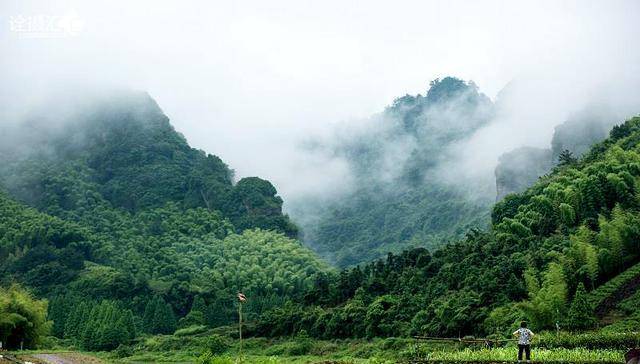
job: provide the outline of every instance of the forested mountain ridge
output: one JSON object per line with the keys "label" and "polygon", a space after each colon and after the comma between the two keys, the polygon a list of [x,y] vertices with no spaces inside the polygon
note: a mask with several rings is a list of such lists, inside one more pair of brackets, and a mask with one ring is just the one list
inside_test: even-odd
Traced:
{"label": "forested mountain ridge", "polygon": [[10,140],[3,142],[0,182],[12,195],[44,211],[57,215],[106,202],[112,206],[134,213],[142,209],[162,206],[169,202],[175,202],[186,208],[202,207],[222,212],[239,230],[256,227],[277,230],[295,238],[297,229],[282,212],[282,201],[270,183],[255,177],[241,179],[234,185],[232,171],[218,157],[190,147],[182,135],[175,130],[153,99],[144,93],[121,91],[114,94],[103,95],[87,101],[80,99],[75,111],[46,114],[48,110],[38,110],[24,123],[9,131]]}
{"label": "forested mountain ridge", "polygon": [[605,104],[593,102],[570,114],[555,128],[549,148],[520,147],[499,156],[495,168],[486,160],[469,162],[474,158],[469,156],[490,130],[513,116],[509,110],[510,98],[519,93],[512,84],[501,91],[494,104],[472,81],[464,81],[451,76],[431,82],[425,95],[407,95],[397,98],[381,113],[370,117],[364,131],[345,130],[331,140],[318,143],[326,154],[343,161],[349,172],[346,192],[299,201],[288,201],[291,211],[303,231],[303,240],[321,256],[340,267],[346,267],[375,260],[390,252],[397,253],[414,246],[433,249],[461,238],[470,228],[487,228],[492,205],[510,193],[521,192],[551,171],[561,160],[570,161],[580,157],[594,144],[606,138],[610,128],[621,119]]}
{"label": "forested mountain ridge", "polygon": [[[236,320],[235,294],[241,289],[250,299],[245,306],[248,334],[271,336],[300,334],[328,338],[407,336],[413,334],[442,336],[487,335],[502,336],[510,334],[519,320],[527,319],[535,331],[560,326],[575,331],[607,324],[607,331],[640,325],[635,282],[640,252],[640,116],[612,128],[607,139],[593,146],[580,158],[563,158],[549,173],[523,192],[506,196],[492,208],[489,229],[468,228],[461,239],[432,250],[418,248],[387,254],[387,258],[335,272],[298,241],[286,236],[295,232],[280,211],[279,198],[269,182],[251,177],[233,184],[230,171],[218,158],[193,151],[159,114],[122,109],[120,103],[115,112],[84,114],[84,118],[74,119],[77,128],[91,124],[87,131],[64,131],[68,124],[58,125],[43,136],[31,134],[34,149],[25,144],[2,155],[0,205],[0,282],[4,287],[16,282],[49,299],[48,314],[53,334],[87,350],[111,350],[143,333],[168,335],[178,329],[226,326]],[[449,205],[427,212],[442,224],[456,220]],[[434,186],[428,191],[407,190],[408,200],[427,210],[437,204],[419,205],[421,192],[433,197]],[[404,186],[411,186],[412,168],[401,169]],[[362,254],[363,247],[347,246],[349,254]],[[448,204],[451,191],[444,190],[440,204]],[[11,295],[24,296],[17,287],[9,289]],[[416,171],[427,179],[430,169]],[[385,200],[386,207],[395,206],[396,200]],[[112,127],[106,115],[117,117]],[[162,149],[152,140],[165,140]],[[415,126],[403,122],[410,134]],[[376,226],[374,218],[364,226]],[[461,138],[455,132],[446,138]]]}
{"label": "forested mountain ridge", "polygon": [[[417,249],[389,255],[386,259],[342,271],[339,275],[329,275],[319,278],[303,300],[272,310],[264,315],[258,328],[259,334],[282,335],[303,330],[316,337],[400,336],[414,334],[441,336],[486,335],[509,336],[520,320],[527,319],[534,330],[555,329],[557,325],[570,330],[589,329],[599,325],[588,292],[611,280],[614,287],[623,287],[626,278],[615,277],[640,260],[640,116],[612,128],[608,139],[595,145],[580,159],[565,159],[549,174],[521,193],[508,195],[493,207],[491,228],[487,231],[470,230],[464,239],[431,252],[425,249]],[[617,327],[631,327],[638,324],[637,295],[625,294],[618,306],[630,316],[618,318]],[[606,289],[592,295],[608,295],[615,291]]]}
{"label": "forested mountain ridge", "polygon": [[341,139],[329,146],[327,152],[345,159],[354,178],[353,190],[328,202],[309,215],[318,216],[310,225],[301,220],[305,242],[322,256],[341,267],[348,266],[377,259],[390,251],[397,252],[412,246],[419,246],[433,248],[460,237],[471,227],[484,227],[488,223],[490,206],[494,199],[493,192],[479,193],[445,182],[442,175],[447,173],[445,165],[449,160],[455,144],[464,140],[489,121],[494,112],[491,100],[479,91],[475,84],[451,77],[433,80],[425,95],[408,95],[398,98],[380,114],[372,117],[370,129],[363,133]]}
{"label": "forested mountain ridge", "polygon": [[[12,129],[2,145],[0,172],[0,285],[20,283],[41,297],[50,298],[49,318],[54,320],[54,335],[71,338],[87,349],[112,349],[141,332],[172,333],[175,328],[195,324],[222,325],[234,320],[234,296],[240,289],[253,297],[246,314],[252,317],[311,286],[316,273],[331,269],[293,237],[298,231],[281,209],[282,201],[271,183],[256,177],[244,178],[233,184],[233,173],[219,158],[190,147],[147,94],[123,93],[81,104],[70,114],[53,115],[35,114],[31,120]],[[112,323],[122,319],[122,325],[114,328]]]}

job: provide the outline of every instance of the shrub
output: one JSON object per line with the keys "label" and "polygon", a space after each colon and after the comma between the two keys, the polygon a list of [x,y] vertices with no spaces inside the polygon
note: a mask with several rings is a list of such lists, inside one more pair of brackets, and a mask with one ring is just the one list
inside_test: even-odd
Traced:
{"label": "shrub", "polygon": [[6,349],[19,348],[22,342],[25,348],[34,348],[39,344],[41,339],[49,333],[52,323],[46,319],[47,307],[47,302],[44,300],[37,300],[27,291],[17,285],[13,285],[7,289],[0,288],[0,341],[4,343]]}
{"label": "shrub", "polygon": [[276,364],[280,363],[280,362],[277,357],[273,356],[266,358],[255,359],[254,363],[255,362],[257,364]]}
{"label": "shrub", "polygon": [[519,324],[525,317],[517,305],[509,304],[502,306],[500,306],[491,311],[483,323],[484,331],[491,334],[499,336],[505,335],[510,336],[513,331],[518,328]]}
{"label": "shrub", "polygon": [[297,335],[294,342],[292,346],[288,349],[287,354],[292,355],[306,355],[311,351],[313,346],[313,342],[305,330],[301,330]]}
{"label": "shrub", "polygon": [[640,333],[626,333],[606,332],[600,331],[598,332],[591,332],[576,334],[577,333],[565,332],[556,333],[546,332],[538,335],[538,340],[533,342],[535,346],[549,349],[556,348],[562,348],[571,349],[575,348],[596,349],[626,349],[635,346],[640,339]]}
{"label": "shrub", "polygon": [[206,346],[209,351],[214,354],[220,354],[225,352],[229,349],[229,345],[224,337],[219,335],[215,334],[208,338],[206,342]]}
{"label": "shrub", "polygon": [[415,341],[411,339],[399,338],[390,337],[382,340],[380,346],[383,350],[388,350],[399,351],[406,348],[408,346]]}
{"label": "shrub", "polygon": [[628,332],[637,332],[640,327],[640,310],[639,312],[607,326],[602,329],[605,332],[621,333]]}
{"label": "shrub", "polygon": [[195,310],[191,310],[185,317],[181,318],[178,322],[178,328],[186,328],[192,326],[198,325],[202,325],[206,322],[204,313],[200,311]]}
{"label": "shrub", "polygon": [[312,350],[313,346],[313,342],[309,340],[286,342],[274,345],[268,348],[265,352],[266,355],[275,356],[279,355],[294,356],[305,355],[309,354]]}
{"label": "shrub", "polygon": [[283,355],[286,353],[290,343],[279,343],[281,344],[276,344],[272,345],[268,348],[265,351],[265,355],[276,356]]}
{"label": "shrub", "polygon": [[115,357],[119,358],[123,358],[131,356],[134,354],[134,349],[130,346],[122,344],[118,346],[114,352]]}
{"label": "shrub", "polygon": [[593,307],[587,297],[586,291],[582,282],[579,282],[574,298],[565,321],[568,328],[582,330],[592,328],[596,323]]}
{"label": "shrub", "polygon": [[210,351],[206,351],[197,358],[196,361],[197,364],[233,364],[234,362],[231,358],[227,357],[217,357],[213,355]]}
{"label": "shrub", "polygon": [[307,339],[308,340],[300,341],[296,341],[292,343],[291,344],[287,349],[285,354],[292,356],[307,355],[311,350],[313,346],[313,342],[312,341]]}
{"label": "shrub", "polygon": [[640,290],[635,292],[635,293],[618,304],[618,307],[624,311],[627,314],[633,315],[634,314],[640,314]]}
{"label": "shrub", "polygon": [[210,351],[206,351],[200,355],[196,360],[196,363],[199,364],[210,364],[213,359],[213,355]]}

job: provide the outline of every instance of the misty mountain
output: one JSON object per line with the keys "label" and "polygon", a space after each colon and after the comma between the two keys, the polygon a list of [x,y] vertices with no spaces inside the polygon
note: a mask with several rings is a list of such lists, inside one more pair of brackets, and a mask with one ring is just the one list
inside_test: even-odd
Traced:
{"label": "misty mountain", "polygon": [[497,200],[501,199],[509,193],[519,192],[534,183],[537,179],[550,171],[554,165],[552,150],[530,147],[522,147],[506,153],[499,157],[499,162],[495,170]]}
{"label": "misty mountain", "polygon": [[[311,198],[294,201],[291,212],[302,229],[305,242],[322,256],[339,266],[348,266],[372,260],[391,252],[397,252],[408,247],[422,247],[432,249],[460,238],[471,228],[487,226],[491,204],[509,194],[522,191],[555,167],[563,153],[571,160],[580,157],[594,144],[604,139],[617,118],[616,113],[602,104],[593,103],[574,113],[555,128],[549,149],[523,146],[501,155],[494,169],[490,161],[475,161],[485,163],[475,171],[466,171],[465,168],[475,168],[463,154],[478,133],[485,132],[500,121],[501,109],[508,109],[509,100],[499,97],[496,106],[473,83],[447,77],[432,81],[425,95],[407,95],[398,98],[381,113],[371,117],[360,130],[343,130],[330,141],[315,141],[314,150],[345,162],[348,167],[350,180],[344,182],[346,191],[316,199]],[[501,96],[511,92],[512,84],[502,91]]]}
{"label": "misty mountain", "polygon": [[282,201],[269,181],[254,176],[234,181],[232,170],[218,157],[190,147],[183,136],[175,130],[154,100],[144,93],[120,91],[96,96],[58,100],[32,112],[24,122],[16,124],[3,134],[0,157],[0,284],[21,283],[45,298],[64,294],[64,301],[92,303],[104,299],[115,300],[141,318],[148,302],[168,304],[172,313],[180,317],[188,313],[193,300],[198,297],[213,309],[202,313],[207,324],[224,324],[233,319],[235,291],[242,290],[253,296],[253,305],[247,309],[249,317],[310,285],[312,275],[329,269],[327,265],[294,238],[298,230],[282,212]]}
{"label": "misty mountain", "polygon": [[640,117],[635,117],[612,128],[607,139],[591,147],[585,155],[572,163],[561,165],[520,193],[510,195],[493,205],[490,229],[468,231],[464,238],[432,251],[422,248],[406,250],[369,263],[345,269],[331,279],[319,280],[298,304],[266,312],[259,324],[259,334],[277,336],[292,335],[302,330],[317,338],[394,337],[418,335],[439,337],[488,336],[509,337],[525,318],[534,331],[550,330],[555,341],[563,334],[558,325],[574,340],[578,330],[589,330],[586,335],[595,335],[592,343],[580,342],[579,347],[607,341],[597,335],[599,329],[620,335],[635,330],[640,322],[638,277],[640,270],[640,184]]}
{"label": "misty mountain", "polygon": [[443,172],[456,166],[450,164],[456,143],[464,140],[489,122],[493,114],[493,104],[487,96],[479,92],[475,84],[450,77],[434,80],[425,95],[408,95],[398,98],[380,114],[372,117],[368,128],[364,132],[343,136],[336,142],[327,146],[325,152],[342,158],[347,161],[354,181],[351,192],[324,203],[318,210],[305,215],[314,215],[312,220],[306,220],[304,212],[300,214],[305,242],[326,258],[340,266],[347,266],[374,259],[392,251],[397,251],[410,246],[434,247],[461,236],[471,227],[484,227],[488,221],[489,207],[493,199],[492,194],[470,194],[468,190],[447,182]]}
{"label": "misty mountain", "polygon": [[554,166],[558,164],[561,153],[568,150],[574,158],[578,158],[588,151],[592,145],[605,139],[615,120],[610,111],[602,107],[597,107],[592,105],[573,115],[561,124],[555,127],[550,148],[545,149],[529,147],[522,147],[506,153],[500,156],[498,165],[495,170],[497,198],[498,201],[508,194],[520,192],[532,184],[540,177],[550,172]]}
{"label": "misty mountain", "polygon": [[[66,99],[53,100],[39,110],[32,110],[26,121],[10,129],[0,151],[0,182],[15,197],[46,212],[62,217],[69,217],[79,209],[90,209],[102,202],[132,213],[174,202],[185,208],[205,208],[222,212],[241,231],[248,228],[274,229],[292,237],[296,237],[297,229],[282,212],[282,200],[270,182],[256,177],[244,178],[234,183],[232,170],[218,157],[190,147],[183,136],[175,130],[154,100],[144,93],[121,91],[72,100]],[[74,107],[60,106],[74,102]]]}

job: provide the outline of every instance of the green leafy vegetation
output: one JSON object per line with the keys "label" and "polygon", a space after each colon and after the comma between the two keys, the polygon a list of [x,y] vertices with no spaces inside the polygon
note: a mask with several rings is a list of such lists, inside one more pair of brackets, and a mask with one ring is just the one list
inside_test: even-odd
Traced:
{"label": "green leafy vegetation", "polygon": [[0,340],[6,349],[27,348],[32,348],[38,345],[44,336],[48,334],[51,326],[51,321],[46,319],[47,305],[46,301],[37,299],[24,289],[17,285],[13,285],[7,289],[0,289]]}
{"label": "green leafy vegetation", "polygon": [[596,320],[593,307],[588,300],[584,286],[581,281],[578,286],[574,296],[574,298],[569,309],[566,324],[571,329],[578,330],[591,328],[595,326]]}
{"label": "green leafy vegetation", "polygon": [[413,334],[455,337],[467,335],[488,335],[509,336],[521,319],[527,319],[534,330],[565,328],[584,329],[595,327],[598,302],[590,297],[608,297],[635,274],[635,267],[594,293],[585,292],[605,283],[639,261],[640,223],[638,181],[640,174],[640,118],[634,118],[612,130],[610,138],[597,145],[575,164],[559,166],[550,174],[522,193],[508,196],[493,208],[492,227],[488,232],[470,231],[464,240],[450,244],[432,253],[424,249],[409,250],[397,255],[390,253],[386,259],[317,278],[314,285],[302,299],[266,313],[258,324],[257,333],[261,335],[288,335],[303,330],[315,337],[403,336]]}
{"label": "green leafy vegetation", "polygon": [[[373,364],[418,361],[476,362],[481,363],[513,361],[518,350],[513,342],[489,349],[482,343],[448,342],[418,340],[410,338],[386,338],[329,340],[311,340],[303,334],[292,338],[248,338],[243,343],[243,362],[254,363],[322,363],[326,362],[349,363],[369,363]],[[166,335],[147,337],[109,353],[99,354],[110,362],[122,363],[141,362],[185,362],[208,363],[235,363],[239,358],[239,342],[217,329],[193,335]],[[585,339],[585,335],[578,335],[578,341],[567,335],[548,334],[535,340],[533,351],[533,361],[551,362],[582,363],[586,362],[619,363],[623,357],[625,348],[621,346],[629,343],[631,338],[613,341],[605,339],[600,345],[595,336]],[[595,346],[560,346],[565,345],[584,345],[595,344]],[[556,338],[552,343],[547,340]],[[605,347],[606,343],[613,346]]]}
{"label": "green leafy vegetation", "polygon": [[233,184],[233,173],[219,158],[191,148],[147,95],[126,93],[86,103],[80,101],[76,111],[59,121],[55,115],[34,113],[34,119],[24,125],[19,137],[1,144],[7,151],[0,158],[0,286],[20,282],[39,296],[49,298],[48,316],[53,319],[52,335],[71,340],[84,350],[112,350],[141,334],[172,334],[176,329],[196,325],[217,326],[236,320],[235,293],[242,290],[252,298],[245,310],[250,319],[310,286],[314,275],[331,269],[295,239],[297,229],[282,212],[282,201],[271,183],[256,177],[244,178]]}
{"label": "green leafy vegetation", "polygon": [[623,350],[637,346],[640,339],[640,333],[636,332],[620,332],[594,331],[577,333],[568,331],[562,331],[560,332],[548,332],[540,334],[534,341],[534,347],[538,347],[550,349],[564,348],[569,349],[581,348],[588,349],[612,349]]}
{"label": "green leafy vegetation", "polygon": [[[430,160],[419,159],[434,146],[427,143],[398,176],[404,187],[393,193],[381,190],[378,182],[362,187],[339,208],[329,209],[320,225],[323,249],[334,251],[337,264],[350,267],[335,271],[294,238],[298,230],[281,211],[282,201],[269,181],[249,177],[232,184],[232,173],[218,158],[190,148],[149,99],[141,98],[138,104],[109,103],[71,122],[65,131],[49,137],[41,150],[3,155],[0,173],[0,267],[0,311],[0,337],[12,347],[36,347],[49,332],[60,346],[92,351],[110,351],[103,356],[124,362],[157,361],[159,357],[174,361],[225,362],[239,351],[237,336],[238,291],[249,297],[244,306],[246,353],[254,362],[287,362],[331,358],[337,360],[379,362],[426,358],[436,360],[505,360],[514,356],[513,342],[489,351],[463,341],[450,345],[421,345],[410,336],[508,338],[523,318],[536,333],[535,352],[541,360],[619,360],[622,350],[638,343],[637,329],[640,280],[640,117],[613,128],[609,137],[578,158],[564,152],[552,172],[521,193],[508,195],[492,208],[488,230],[470,228],[469,220],[490,218],[483,205],[471,206],[465,198],[456,206],[457,191],[412,182],[428,179]],[[386,113],[397,119],[405,135],[422,135],[439,107],[467,105],[462,109],[473,125],[459,125],[435,138],[446,144],[461,139],[485,120],[485,100],[472,84],[453,79],[434,82],[427,96],[400,98]],[[356,166],[375,159],[375,149],[353,154]],[[415,242],[426,245],[429,239],[439,240],[439,249],[408,248]],[[34,292],[37,298],[15,285],[15,281]],[[447,244],[444,237],[463,236]],[[385,258],[352,265],[385,254]]]}
{"label": "green leafy vegetation", "polygon": [[0,181],[12,195],[43,211],[63,218],[82,219],[92,210],[115,208],[132,213],[164,206],[171,201],[183,208],[204,208],[222,213],[240,231],[249,228],[259,228],[279,231],[293,237],[297,233],[296,228],[282,212],[282,202],[275,189],[269,182],[255,177],[244,178],[233,185],[233,172],[217,157],[190,147],[182,135],[175,131],[156,103],[146,93],[122,92],[116,95],[108,95],[89,100],[79,100],[74,113],[57,116],[42,109],[17,130],[15,139],[3,142]]}
{"label": "green leafy vegetation", "polygon": [[598,287],[589,294],[589,298],[590,304],[594,307],[598,307],[608,298],[620,290],[621,287],[640,275],[640,264],[636,264],[602,285]]}
{"label": "green leafy vegetation", "polygon": [[[535,350],[532,360],[544,362],[581,362],[618,363],[623,356],[623,352],[619,350],[593,350],[561,349],[547,350]],[[514,358],[514,348],[506,349],[480,349],[476,350],[468,349],[458,351],[440,352],[435,352],[428,356],[428,360],[433,360],[460,361],[464,362],[473,361],[485,362],[494,361],[512,361]]]}

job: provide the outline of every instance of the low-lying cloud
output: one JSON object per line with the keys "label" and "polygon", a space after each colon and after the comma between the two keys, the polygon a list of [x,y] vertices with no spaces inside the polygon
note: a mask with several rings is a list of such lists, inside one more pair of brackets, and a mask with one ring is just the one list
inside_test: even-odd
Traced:
{"label": "low-lying cloud", "polygon": [[[328,198],[348,191],[354,177],[352,167],[340,153],[319,153],[317,144],[340,144],[344,139],[385,128],[375,118],[397,95],[425,93],[429,80],[450,75],[475,82],[496,104],[495,117],[469,139],[460,140],[448,150],[442,175],[452,182],[490,179],[500,154],[520,146],[549,147],[554,127],[591,103],[606,104],[613,118],[621,120],[640,111],[637,94],[640,84],[640,48],[638,44],[640,3],[636,1],[551,1],[509,2],[423,1],[354,3],[337,2],[303,3],[297,1],[224,3],[216,2],[80,2],[71,0],[46,2],[30,1],[4,2],[0,7],[0,83],[0,123],[18,122],[32,107],[53,94],[86,88],[125,87],[148,91],[192,145],[222,157],[240,176],[259,175],[274,182],[286,204]],[[381,143],[385,161],[375,173],[383,180],[396,175],[414,146],[411,138],[391,138],[387,130]],[[36,29],[36,20],[70,16],[78,21],[70,34],[50,29]]]}

